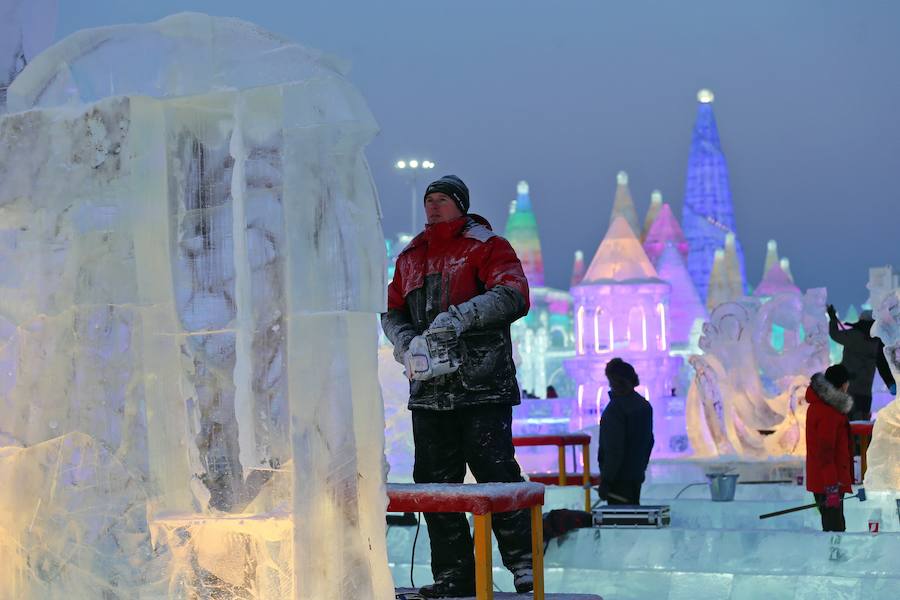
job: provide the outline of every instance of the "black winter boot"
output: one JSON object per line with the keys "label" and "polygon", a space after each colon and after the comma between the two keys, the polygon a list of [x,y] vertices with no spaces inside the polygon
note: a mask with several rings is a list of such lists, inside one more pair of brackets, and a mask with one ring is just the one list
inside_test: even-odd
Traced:
{"label": "black winter boot", "polygon": [[443,598],[466,597],[475,597],[475,586],[474,582],[455,581],[444,581],[424,586],[419,589],[419,594],[426,598]]}
{"label": "black winter boot", "polygon": [[514,585],[517,593],[522,594],[534,591],[533,590],[534,584],[533,571],[531,567],[517,569],[513,572],[514,578]]}

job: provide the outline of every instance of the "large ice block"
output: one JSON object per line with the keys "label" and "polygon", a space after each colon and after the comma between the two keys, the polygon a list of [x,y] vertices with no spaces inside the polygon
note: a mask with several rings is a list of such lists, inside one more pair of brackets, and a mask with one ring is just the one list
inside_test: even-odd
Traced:
{"label": "large ice block", "polygon": [[[0,329],[0,431],[12,442],[30,447],[78,431],[116,457],[143,487],[145,528],[155,532],[153,550],[166,559],[169,597],[363,599],[392,597],[384,543],[383,411],[377,377],[377,319],[384,307],[384,247],[378,203],[363,151],[378,126],[339,62],[238,20],[183,13],[152,24],[103,28],[75,33],[34,59],[9,89],[11,114],[0,120]],[[50,597],[64,588],[53,588],[44,596],[29,595],[31,571],[0,584],[21,587],[17,598]],[[237,555],[220,561],[222,538]],[[83,577],[105,577],[103,564]],[[127,562],[139,555],[123,549],[119,558]],[[133,588],[122,590],[123,599],[144,593]],[[260,547],[278,560],[261,560]],[[76,515],[71,527],[87,527]],[[41,487],[29,501],[41,502]]]}

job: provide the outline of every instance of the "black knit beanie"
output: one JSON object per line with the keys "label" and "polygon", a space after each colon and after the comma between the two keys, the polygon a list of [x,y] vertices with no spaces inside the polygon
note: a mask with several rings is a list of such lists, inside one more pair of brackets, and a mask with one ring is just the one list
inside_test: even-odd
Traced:
{"label": "black knit beanie", "polygon": [[431,193],[437,192],[445,194],[454,200],[459,209],[463,214],[467,214],[470,206],[469,191],[465,183],[458,177],[454,175],[446,175],[432,182],[426,189],[423,199]]}
{"label": "black knit beanie", "polygon": [[825,379],[836,388],[840,388],[845,383],[852,379],[853,379],[853,374],[848,371],[842,364],[836,364],[828,367],[824,374]]}
{"label": "black knit beanie", "polygon": [[639,378],[633,366],[620,358],[614,358],[607,363],[605,370],[605,374],[610,384],[611,389],[616,392],[623,392],[632,390],[640,384]]}

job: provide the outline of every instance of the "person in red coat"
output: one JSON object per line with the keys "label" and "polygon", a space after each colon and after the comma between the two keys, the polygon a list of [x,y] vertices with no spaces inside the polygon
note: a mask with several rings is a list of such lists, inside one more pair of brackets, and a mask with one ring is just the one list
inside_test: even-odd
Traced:
{"label": "person in red coat", "polygon": [[806,399],[809,405],[806,420],[806,438],[807,448],[806,471],[807,489],[813,493],[820,510],[823,531],[845,531],[842,497],[844,493],[852,493],[851,484],[853,480],[851,439],[848,416],[853,407],[853,399],[847,392],[851,375],[843,365],[831,365],[825,372],[813,375],[806,393]]}
{"label": "person in red coat", "polygon": [[[509,242],[493,232],[487,220],[470,212],[469,189],[457,176],[447,175],[431,183],[425,191],[424,203],[428,224],[398,256],[394,277],[388,288],[388,311],[381,316],[384,332],[394,345],[394,357],[405,366],[411,383],[408,407],[411,412],[415,458],[413,477],[416,483],[463,483],[467,466],[479,483],[523,481],[512,442],[512,407],[521,403],[512,352],[510,325],[529,311],[529,288],[521,263]],[[475,568],[471,535],[466,517],[459,513],[424,513],[431,542],[431,564],[434,583],[420,588],[419,594],[426,598],[469,597],[475,595]],[[533,590],[530,514],[525,510],[493,514],[492,526],[504,565],[513,573],[513,583],[518,594]],[[426,337],[439,331],[453,338],[458,367],[434,369]]]}

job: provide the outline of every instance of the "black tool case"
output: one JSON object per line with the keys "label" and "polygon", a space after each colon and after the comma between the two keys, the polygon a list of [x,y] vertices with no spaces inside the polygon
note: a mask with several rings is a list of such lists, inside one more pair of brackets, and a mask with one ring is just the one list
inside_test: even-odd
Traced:
{"label": "black tool case", "polygon": [[607,505],[599,507],[593,511],[593,523],[595,527],[657,528],[668,527],[670,523],[670,505]]}

